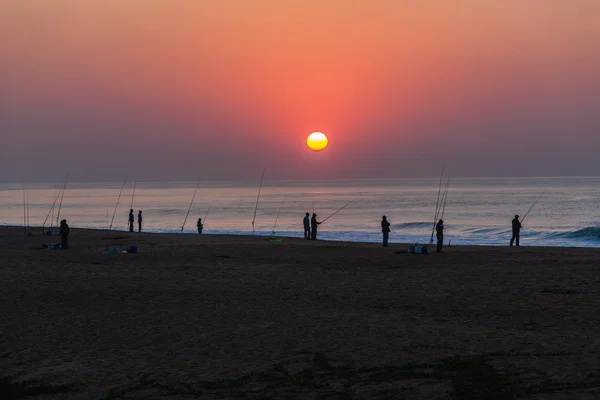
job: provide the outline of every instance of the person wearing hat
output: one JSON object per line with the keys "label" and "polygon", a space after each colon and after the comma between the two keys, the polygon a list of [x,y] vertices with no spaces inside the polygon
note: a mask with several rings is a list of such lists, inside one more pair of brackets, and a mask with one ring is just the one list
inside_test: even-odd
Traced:
{"label": "person wearing hat", "polygon": [[513,244],[516,240],[516,246],[519,246],[520,236],[520,230],[522,226],[520,221],[519,220],[519,215],[515,215],[515,217],[512,221],[512,237],[510,241],[510,246],[513,246]]}
{"label": "person wearing hat", "polygon": [[381,225],[383,236],[383,247],[388,247],[388,242],[390,230],[390,224],[387,220],[385,214],[382,218]]}
{"label": "person wearing hat", "polygon": [[436,232],[437,244],[437,252],[442,252],[443,246],[443,230],[444,228],[442,219],[440,219],[435,228]]}

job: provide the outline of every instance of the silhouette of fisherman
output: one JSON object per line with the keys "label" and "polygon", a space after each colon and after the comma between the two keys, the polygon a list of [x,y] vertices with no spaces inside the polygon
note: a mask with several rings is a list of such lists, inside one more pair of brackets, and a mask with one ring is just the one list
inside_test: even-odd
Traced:
{"label": "silhouette of fisherman", "polygon": [[385,214],[382,218],[381,225],[383,236],[383,247],[388,247],[388,242],[390,230],[390,224],[387,220]]}
{"label": "silhouette of fisherman", "polygon": [[142,224],[143,220],[142,216],[142,212],[143,211],[139,210],[138,217],[138,232],[140,232],[141,234],[142,228]]}
{"label": "silhouette of fisherman", "polygon": [[317,236],[318,226],[322,222],[318,222],[316,213],[313,213],[312,215],[311,222],[311,240],[317,240]]}
{"label": "silhouette of fisherman", "polygon": [[198,234],[202,234],[203,227],[202,220],[200,217],[197,222],[197,224]]}
{"label": "silhouette of fisherman", "polygon": [[60,223],[59,234],[61,238],[61,249],[67,249],[69,248],[68,243],[69,227],[65,218]]}
{"label": "silhouette of fisherman", "polygon": [[435,228],[436,229],[437,247],[437,252],[442,252],[443,246],[443,237],[444,239],[443,230],[444,228],[442,219],[440,219]]}
{"label": "silhouette of fisherman", "polygon": [[307,212],[303,220],[304,234],[304,238],[306,239],[310,239],[311,237],[310,219],[309,215],[311,215]]}
{"label": "silhouette of fisherman", "polygon": [[515,217],[512,221],[512,237],[510,241],[510,246],[513,246],[513,244],[516,240],[516,246],[520,246],[520,230],[522,226],[520,221],[519,220],[519,215],[515,215]]}
{"label": "silhouette of fisherman", "polygon": [[130,209],[129,218],[128,217],[129,225],[129,232],[133,232],[134,230],[134,213],[133,209]]}

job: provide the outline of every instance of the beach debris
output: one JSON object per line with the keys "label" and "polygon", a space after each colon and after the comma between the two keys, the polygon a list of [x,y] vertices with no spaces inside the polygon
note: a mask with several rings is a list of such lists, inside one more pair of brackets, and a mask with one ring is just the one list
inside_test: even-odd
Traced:
{"label": "beach debris", "polygon": [[121,251],[117,248],[112,248],[108,250],[103,253],[104,254],[119,254],[120,252]]}
{"label": "beach debris", "polygon": [[407,248],[407,253],[412,254],[428,254],[428,248],[424,246],[415,245],[413,246],[409,246],[408,250]]}

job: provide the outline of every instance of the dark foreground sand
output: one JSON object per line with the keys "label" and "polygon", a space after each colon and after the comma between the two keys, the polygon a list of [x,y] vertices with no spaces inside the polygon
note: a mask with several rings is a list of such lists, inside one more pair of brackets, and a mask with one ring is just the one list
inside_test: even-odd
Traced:
{"label": "dark foreground sand", "polygon": [[[48,239],[38,235],[24,240],[21,228],[0,228],[0,399],[26,391],[63,392],[32,397],[38,399],[190,399],[194,398],[307,399],[600,399],[600,249],[452,247],[444,254],[407,255],[403,244],[386,249],[373,244],[306,241],[291,238],[275,243],[263,237],[136,234],[110,232],[109,246],[139,246],[139,254],[104,255],[106,232],[72,229],[70,251],[40,249]],[[18,380],[40,380],[17,386]]]}

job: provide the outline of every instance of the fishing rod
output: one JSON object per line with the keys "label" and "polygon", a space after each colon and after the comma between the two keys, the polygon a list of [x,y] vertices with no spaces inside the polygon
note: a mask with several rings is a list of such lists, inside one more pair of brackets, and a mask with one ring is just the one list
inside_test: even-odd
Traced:
{"label": "fishing rod", "polygon": [[525,215],[521,220],[521,224],[522,223],[532,210],[534,207],[545,193],[544,191],[537,199],[533,204]]}
{"label": "fishing rod", "polygon": [[267,169],[263,169],[263,171],[260,182],[259,187],[256,203],[255,207],[254,214],[252,222],[252,228],[253,234],[254,236],[255,228],[255,224],[256,214],[259,202],[260,195],[262,187],[265,171]]}
{"label": "fishing rod", "polygon": [[206,213],[203,221],[204,221],[205,224],[206,222],[206,220],[210,210],[211,207],[210,204]]}
{"label": "fishing rod", "polygon": [[106,211],[107,225],[107,232],[105,233],[106,245],[106,251],[108,251],[109,243],[109,238],[108,234],[109,228],[109,210],[107,207]]}
{"label": "fishing rod", "polygon": [[323,223],[345,208],[360,197],[360,196],[355,198],[354,199],[347,203],[343,206],[320,222],[321,224]]}
{"label": "fishing rod", "polygon": [[439,187],[438,192],[436,204],[436,209],[435,209],[433,225],[430,240],[430,244],[434,243],[433,242],[433,238],[435,230],[436,223],[438,218],[439,210],[440,194],[441,194],[443,178],[444,169],[444,165],[442,165],[442,171],[441,171]]}
{"label": "fishing rod", "polygon": [[134,182],[134,184],[132,196],[131,202],[130,209],[133,209],[134,200],[136,188],[137,180],[137,178]]}
{"label": "fishing rod", "polygon": [[193,196],[187,211],[185,219],[181,229],[182,233],[188,217],[188,216],[192,206],[197,192],[200,185],[200,182],[198,182],[197,186],[193,194]]}
{"label": "fishing rod", "polygon": [[271,236],[274,236],[275,234],[275,230],[278,219],[283,205],[285,198],[285,194],[282,199],[282,201],[276,217],[273,227]]}
{"label": "fishing rod", "polygon": [[61,197],[57,214],[57,218],[56,220],[58,226],[58,224],[59,218],[65,191],[66,189],[67,183],[71,173],[70,171],[69,174],[68,174],[63,187]]}
{"label": "fishing rod", "polygon": [[313,193],[313,214],[315,211],[315,197]]}
{"label": "fishing rod", "polygon": [[27,228],[29,227],[30,223],[30,206],[28,198],[28,193],[29,189],[30,188],[26,187],[26,200],[27,206],[26,204],[27,214],[26,218],[27,222]]}
{"label": "fishing rod", "polygon": [[113,229],[112,228],[112,227],[116,213],[120,199],[123,189],[126,183],[126,181],[124,181],[120,190],[114,210],[112,218],[110,223],[109,230]]}
{"label": "fishing rod", "polygon": [[59,196],[60,198],[61,191],[58,192],[58,194],[56,194],[56,189],[55,187],[55,192],[54,201],[47,215],[46,219],[45,219],[42,227],[43,231],[43,235],[45,235],[45,225],[52,212],[51,224],[54,219],[54,211],[55,205],[58,200]]}
{"label": "fishing rod", "polygon": [[[60,189],[58,195],[57,194],[57,190],[55,186],[54,188],[54,196],[53,194],[54,199],[55,199],[50,211],[49,212],[49,216],[50,212],[52,213],[51,224],[52,225],[54,220],[54,216],[55,202],[57,201],[58,197],[59,194],[60,196]],[[47,221],[48,215],[46,219],[45,221]],[[45,226],[45,222],[44,221],[44,224]]]}
{"label": "fishing rod", "polygon": [[440,219],[444,220],[443,219],[445,211],[448,194],[450,181],[450,177],[448,177],[443,197],[443,202],[442,211],[440,217]]}
{"label": "fishing rod", "polygon": [[26,196],[25,185],[23,184],[23,207],[24,215],[23,213],[24,221],[24,236],[27,236],[27,215]]}

